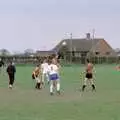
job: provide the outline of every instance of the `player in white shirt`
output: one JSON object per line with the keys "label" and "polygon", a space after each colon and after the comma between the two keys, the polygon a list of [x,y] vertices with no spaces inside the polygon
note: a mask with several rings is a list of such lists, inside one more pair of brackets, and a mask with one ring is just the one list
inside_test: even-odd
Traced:
{"label": "player in white shirt", "polygon": [[42,82],[44,85],[45,81],[46,79],[49,84],[49,81],[48,70],[48,66],[47,59],[46,57],[41,65],[42,78]]}
{"label": "player in white shirt", "polygon": [[50,94],[53,95],[53,89],[56,88],[58,94],[60,94],[60,86],[59,73],[59,68],[56,64],[56,62],[53,58],[52,61],[48,68],[49,75],[50,83]]}

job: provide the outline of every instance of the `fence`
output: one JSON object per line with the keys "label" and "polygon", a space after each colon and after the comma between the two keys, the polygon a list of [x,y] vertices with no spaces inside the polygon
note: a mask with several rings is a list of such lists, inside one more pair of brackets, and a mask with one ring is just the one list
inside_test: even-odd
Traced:
{"label": "fence", "polygon": [[10,61],[12,61],[16,64],[36,64],[41,63],[41,62],[43,58],[44,57],[35,57],[21,56],[0,56],[0,57],[5,63],[6,64]]}
{"label": "fence", "polygon": [[[19,56],[15,57],[12,56],[8,57],[0,57],[7,63],[11,60],[12,60],[17,64],[35,64],[40,63],[43,59],[43,57],[26,57],[28,56],[20,57],[21,56],[17,57]],[[120,63],[120,57],[91,57],[89,58],[92,63],[97,64],[109,64],[118,63],[116,64]],[[85,64],[87,58],[85,57],[74,57],[66,56],[63,58],[61,58],[61,63],[64,64]]]}
{"label": "fence", "polygon": [[[120,63],[120,57],[90,57],[89,60],[94,64],[112,64],[116,63],[116,64]],[[70,58],[72,59],[71,61],[69,57],[67,58],[62,59],[62,63],[65,64],[85,64],[86,62],[87,57],[74,57]]]}
{"label": "fence", "polygon": [[85,64],[86,63],[86,59],[89,58],[92,63],[97,64],[106,64],[119,63],[120,59],[120,57],[118,56],[113,57],[109,56],[107,56],[107,55],[103,57],[99,56],[95,56],[90,54],[89,56],[89,53],[87,58],[87,52],[80,52],[82,53],[78,52],[75,53],[71,52],[73,53],[68,52],[64,52],[60,54],[62,54],[62,58],[61,56],[62,60],[62,63],[65,64]]}

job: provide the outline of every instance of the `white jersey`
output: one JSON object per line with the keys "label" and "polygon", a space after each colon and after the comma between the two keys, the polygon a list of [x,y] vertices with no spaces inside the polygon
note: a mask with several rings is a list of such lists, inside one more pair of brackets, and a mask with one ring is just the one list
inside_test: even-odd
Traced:
{"label": "white jersey", "polygon": [[44,74],[48,72],[48,63],[45,63],[41,64],[42,73]]}
{"label": "white jersey", "polygon": [[54,64],[50,64],[48,67],[48,69],[49,75],[56,74],[58,74],[58,66]]}

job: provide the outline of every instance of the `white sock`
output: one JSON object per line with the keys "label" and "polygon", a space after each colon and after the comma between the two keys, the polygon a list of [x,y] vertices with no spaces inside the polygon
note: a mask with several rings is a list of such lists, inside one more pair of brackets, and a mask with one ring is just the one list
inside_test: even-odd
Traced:
{"label": "white sock", "polygon": [[49,77],[47,73],[46,78],[48,83],[49,81]]}
{"label": "white sock", "polygon": [[50,87],[50,93],[53,93],[53,84],[51,84]]}
{"label": "white sock", "polygon": [[60,83],[57,83],[57,91],[60,91]]}

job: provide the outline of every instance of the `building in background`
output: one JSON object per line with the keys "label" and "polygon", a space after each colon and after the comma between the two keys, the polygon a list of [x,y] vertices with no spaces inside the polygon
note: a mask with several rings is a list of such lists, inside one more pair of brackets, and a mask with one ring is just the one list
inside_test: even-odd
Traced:
{"label": "building in background", "polygon": [[71,57],[87,57],[92,56],[96,57],[94,56],[105,57],[114,57],[116,56],[116,52],[114,50],[104,38],[97,38],[91,39],[89,32],[86,36],[86,38],[74,39],[65,39],[61,41],[53,48],[53,50],[63,54],[63,53],[67,53],[68,54],[73,56]]}

